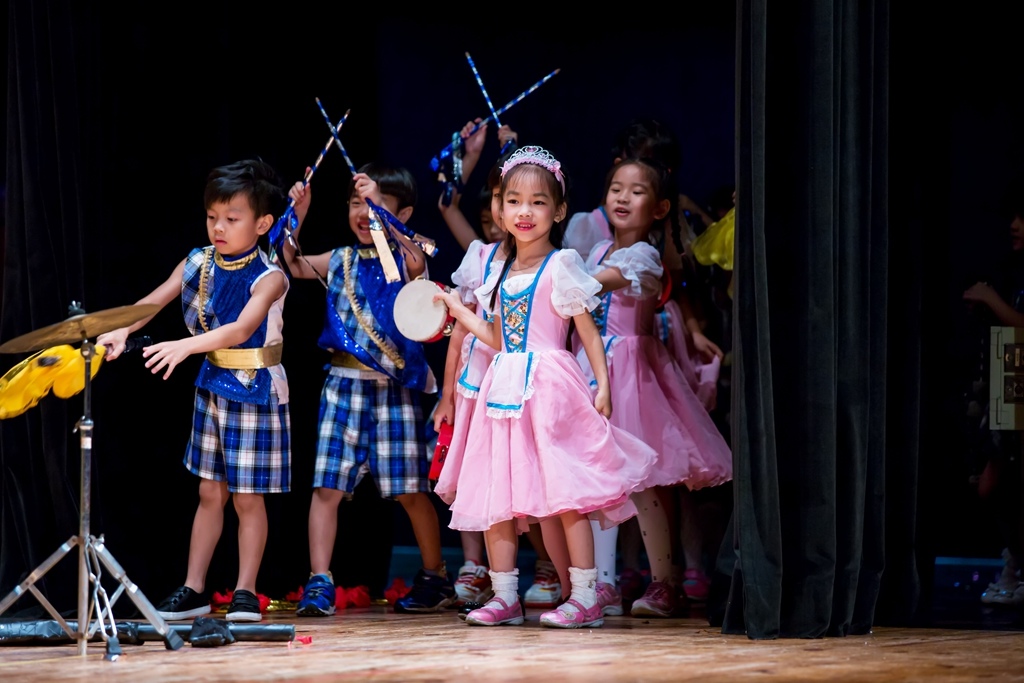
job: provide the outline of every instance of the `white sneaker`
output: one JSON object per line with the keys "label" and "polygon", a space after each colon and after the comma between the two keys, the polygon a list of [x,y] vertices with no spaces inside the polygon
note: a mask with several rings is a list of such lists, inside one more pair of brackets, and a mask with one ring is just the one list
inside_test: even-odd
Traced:
{"label": "white sneaker", "polygon": [[458,604],[473,602],[483,604],[490,600],[494,593],[492,589],[490,575],[486,566],[479,565],[470,560],[461,567],[454,585]]}
{"label": "white sneaker", "polygon": [[537,560],[535,567],[535,575],[534,582],[523,596],[526,607],[539,608],[551,608],[557,606],[561,601],[562,596],[560,579],[556,570],[551,562]]}

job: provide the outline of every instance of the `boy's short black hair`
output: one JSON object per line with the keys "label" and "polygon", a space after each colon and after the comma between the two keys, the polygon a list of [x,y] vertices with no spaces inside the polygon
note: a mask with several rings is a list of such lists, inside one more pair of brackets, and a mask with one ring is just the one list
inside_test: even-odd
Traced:
{"label": "boy's short black hair", "polygon": [[274,213],[273,208],[275,203],[285,197],[280,178],[270,165],[258,159],[239,161],[215,168],[208,175],[204,195],[204,205],[207,209],[215,203],[229,201],[238,194],[245,194],[257,218]]}
{"label": "boy's short black hair", "polygon": [[[408,207],[415,207],[417,199],[417,186],[414,176],[405,167],[395,167],[376,162],[370,162],[359,168],[358,172],[366,174],[377,183],[381,194],[393,196],[398,200],[398,210]],[[355,190],[355,184],[352,180],[349,186],[349,197],[352,197]]]}

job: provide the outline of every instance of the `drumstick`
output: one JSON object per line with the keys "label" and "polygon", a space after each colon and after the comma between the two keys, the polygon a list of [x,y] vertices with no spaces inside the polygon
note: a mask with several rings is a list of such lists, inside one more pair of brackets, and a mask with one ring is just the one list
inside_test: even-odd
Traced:
{"label": "drumstick", "polygon": [[[367,203],[371,206],[371,231],[383,230],[384,225],[388,225],[402,233],[416,244],[429,256],[435,255],[437,250],[435,242],[407,228],[404,224],[391,214],[367,199]],[[332,138],[344,157],[353,176],[358,173],[342,143],[338,134],[320,100],[316,97],[316,102],[332,134]],[[377,234],[372,234],[387,274],[389,264],[385,263],[391,256],[384,256],[381,252],[382,247]],[[376,223],[378,227],[374,228],[374,212],[376,212]],[[397,265],[393,271],[397,274]],[[390,247],[385,250],[390,254]],[[388,279],[389,282],[396,281]]]}
{"label": "drumstick", "polygon": [[316,99],[317,105],[326,121],[328,127],[331,132],[331,136],[344,158],[352,175],[357,175],[357,170],[341,141],[336,128],[332,123],[318,97]]}
{"label": "drumstick", "polygon": [[[493,118],[498,128],[502,125],[499,119],[499,115],[495,110],[489,95],[483,83],[474,61],[467,51],[465,55],[475,77],[477,83],[484,97]],[[510,138],[502,147],[499,154],[504,155],[508,146],[511,144],[512,140]]]}
{"label": "drumstick", "polygon": [[[494,113],[494,116],[498,115],[502,114],[519,102],[549,80],[555,75],[559,73],[560,69],[556,69],[534,84],[529,88],[521,93],[508,103]],[[450,155],[454,150],[457,145],[461,144],[461,135],[459,137],[443,149],[431,162],[432,170],[437,171],[441,168],[440,160]],[[493,116],[488,116],[470,130],[467,136],[473,134],[482,126],[490,122]]]}
{"label": "drumstick", "polygon": [[[291,223],[294,216],[294,206],[295,200],[290,197],[285,211],[271,230],[268,236],[271,247],[270,257],[272,261],[276,259],[276,253],[283,245],[281,239],[282,235],[295,249],[298,256],[304,260],[326,289],[327,284],[324,278],[303,254],[293,234]],[[329,137],[314,163],[305,173],[302,183],[303,189],[307,186],[330,147],[332,138]],[[351,110],[347,110],[337,125],[337,128],[342,128]]]}

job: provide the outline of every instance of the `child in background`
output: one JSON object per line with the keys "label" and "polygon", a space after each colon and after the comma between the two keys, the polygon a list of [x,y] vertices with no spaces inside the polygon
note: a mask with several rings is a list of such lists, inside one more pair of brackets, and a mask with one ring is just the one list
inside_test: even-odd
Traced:
{"label": "child in background", "polygon": [[[404,268],[402,281],[387,283],[371,234],[368,199],[405,223],[411,218],[416,199],[416,183],[409,170],[368,163],[353,177],[349,187],[348,224],[359,244],[308,257],[300,256],[288,241],[282,252],[292,275],[301,278],[325,277],[327,283],[326,320],[318,345],[332,353],[331,367],[321,394],[318,445],[309,518],[310,574],[297,609],[299,616],[326,616],[335,612],[336,591],[330,566],[337,533],[338,507],[367,473],[371,475],[383,498],[395,498],[408,514],[423,562],[409,593],[394,604],[397,612],[426,612],[442,610],[455,601],[455,593],[442,559],[439,519],[429,496],[428,468],[421,406],[417,392],[433,393],[437,388],[420,343],[408,340],[397,331],[393,317],[393,301],[403,283],[427,273],[424,255],[413,242],[394,230],[392,246]],[[300,229],[311,203],[311,187],[298,181],[290,191]]]}
{"label": "child in background", "polygon": [[[290,422],[287,379],[281,362],[283,301],[288,288],[287,278],[259,247],[258,241],[274,224],[272,205],[284,197],[275,172],[265,162],[249,159],[217,168],[209,174],[204,195],[207,231],[212,246],[193,249],[162,285],[136,303],[165,305],[180,297],[190,337],[145,347],[146,367],[168,379],[175,367],[191,354],[206,353],[196,381],[193,428],[184,463],[199,479],[199,504],[193,523],[185,583],[155,607],[164,620],[188,619],[211,612],[205,584],[207,572],[223,528],[225,504],[231,499],[238,516],[239,575],[226,616],[227,621],[261,621],[261,610],[255,586],[269,528],[263,495],[290,490]],[[97,344],[108,346],[107,362],[123,353],[128,335],[150,322],[152,316],[126,327],[98,336]]]}
{"label": "child in background", "polygon": [[[467,614],[466,623],[480,625],[522,624],[524,617],[518,596],[517,537],[531,519],[560,521],[572,564],[569,570],[572,593],[565,603],[539,617],[542,625],[561,628],[597,627],[604,622],[597,598],[590,514],[614,525],[637,513],[628,498],[648,477],[657,455],[641,441],[608,423],[612,411],[602,341],[589,311],[598,305],[599,284],[587,274],[576,251],[558,249],[561,222],[566,217],[566,180],[558,161],[543,148],[529,146],[518,149],[502,167],[502,224],[508,232],[508,257],[500,272],[476,290],[477,304],[495,318],[487,319],[465,305],[456,291],[436,295],[477,340],[499,350],[481,382],[465,440],[453,442],[435,491],[452,507],[452,529],[485,531],[494,597],[483,607]],[[565,348],[570,318],[575,323],[596,376],[597,390],[593,395],[575,358]]]}
{"label": "child in background", "polygon": [[[691,489],[713,486],[731,479],[731,451],[708,414],[682,375],[682,371],[656,335],[655,312],[661,294],[664,271],[659,252],[649,241],[652,225],[664,219],[671,208],[672,183],[668,168],[653,159],[619,161],[608,175],[605,208],[614,229],[614,238],[597,243],[586,261],[589,272],[602,284],[602,304],[595,312],[595,320],[604,340],[613,403],[618,406],[611,423],[637,436],[659,453],[659,460],[643,491],[633,494],[653,579],[644,596],[632,603],[632,615],[666,617],[676,611],[676,593],[682,589],[681,570],[673,571],[674,524],[671,486],[684,484]],[[621,609],[608,588],[598,588],[613,599],[604,608]],[[582,353],[579,359],[589,377],[594,377]],[[595,530],[595,534],[614,534],[614,530]]]}

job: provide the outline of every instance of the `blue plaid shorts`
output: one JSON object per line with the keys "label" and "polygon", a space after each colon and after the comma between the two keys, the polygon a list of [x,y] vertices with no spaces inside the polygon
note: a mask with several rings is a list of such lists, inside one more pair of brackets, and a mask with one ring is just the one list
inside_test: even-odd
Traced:
{"label": "blue plaid shorts", "polygon": [[288,405],[279,405],[276,400],[276,394],[272,393],[270,404],[265,406],[230,400],[200,388],[196,388],[192,433],[183,463],[192,473],[202,478],[227,482],[229,491],[240,493],[276,493],[290,491],[290,414]]}
{"label": "blue plaid shorts", "polygon": [[325,381],[320,400],[318,446],[312,487],[338,489],[350,495],[366,473],[371,473],[382,497],[389,498],[403,494],[430,491],[421,404],[410,390],[393,381],[344,377],[332,374]]}

